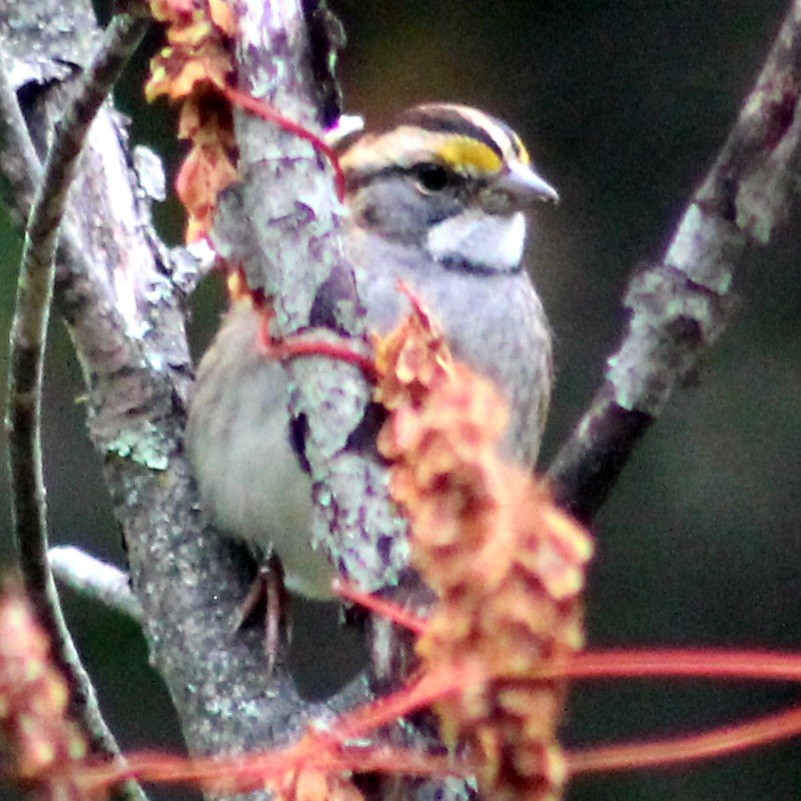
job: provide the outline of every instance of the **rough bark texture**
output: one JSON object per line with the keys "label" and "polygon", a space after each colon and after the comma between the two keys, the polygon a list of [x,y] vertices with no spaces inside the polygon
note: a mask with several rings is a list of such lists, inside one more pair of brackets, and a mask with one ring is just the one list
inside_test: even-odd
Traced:
{"label": "rough bark texture", "polygon": [[[56,301],[73,337],[89,390],[89,427],[94,444],[105,459],[105,476],[127,544],[134,590],[142,607],[152,660],[168,684],[191,751],[209,753],[261,747],[290,738],[311,716],[329,714],[340,699],[334,699],[326,709],[301,702],[288,676],[279,672],[267,680],[259,632],[232,637],[231,626],[248,585],[240,557],[216,535],[204,530],[182,443],[191,366],[184,334],[182,287],[187,280],[185,259],[178,265],[159,242],[150,224],[149,197],[138,177],[123,126],[111,109],[104,109],[93,126],[62,239],[56,286]],[[0,26],[6,71],[21,99],[29,130],[16,132],[23,141],[33,130],[41,158],[62,108],[70,77],[82,66],[98,41],[89,3],[64,4],[43,1],[0,6]],[[4,198],[22,220],[28,215],[31,188],[39,181],[34,162],[15,159],[10,148],[3,148],[3,159],[14,179],[3,188],[25,190]],[[154,161],[141,154],[138,163]]]}
{"label": "rough bark texture", "polygon": [[[45,351],[55,275],[55,257],[70,188],[74,180],[88,131],[111,89],[144,35],[147,22],[121,13],[111,22],[96,54],[78,80],[56,130],[56,136],[41,170],[8,76],[0,74],[0,92],[7,119],[3,126],[4,162],[15,166],[9,181],[31,205],[23,249],[10,339],[8,395],[9,461],[12,491],[11,512],[25,589],[53,643],[55,662],[70,686],[70,713],[82,728],[91,753],[100,758],[118,761],[121,755],[114,736],[104,722],[92,684],[83,667],[61,610],[48,558],[47,513],[41,446],[42,393]],[[114,789],[113,795],[139,801],[144,798],[140,787],[130,782]],[[31,190],[35,177],[40,179],[35,194]],[[22,167],[28,167],[29,175],[24,177]],[[16,146],[16,156],[7,146]]]}
{"label": "rough bark texture", "polygon": [[[250,231],[238,230],[237,239],[246,245],[231,255],[243,261],[250,286],[274,298],[277,315],[272,332],[279,337],[309,335],[316,339],[336,338],[355,349],[364,348],[363,329],[352,271],[345,261],[339,237],[340,205],[336,198],[331,170],[309,143],[258,119],[239,112],[235,119],[243,190],[238,219],[250,221]],[[367,591],[396,585],[409,559],[406,523],[397,516],[388,494],[388,472],[371,448],[360,448],[359,428],[363,425],[372,390],[359,369],[340,361],[315,357],[295,360],[285,365],[291,384],[290,410],[305,433],[305,454],[313,476],[316,516],[313,536],[328,549],[343,574]],[[239,0],[240,35],[237,44],[238,87],[269,103],[290,118],[318,131],[324,120],[312,67],[320,58],[311,59],[301,6],[297,0],[280,0],[266,4],[258,0]],[[400,641],[389,624],[373,637],[373,678],[388,686],[399,683],[408,672],[409,643]],[[407,796],[465,798],[471,794],[464,782],[456,780],[448,783],[429,781],[391,790]],[[430,595],[413,579],[409,591],[415,602]],[[405,744],[421,743],[425,734],[408,731],[402,738]],[[375,793],[380,797],[390,791],[380,785]]]}
{"label": "rough bark texture", "polygon": [[618,351],[608,359],[606,379],[568,442],[562,448],[549,470],[563,503],[582,519],[590,520],[607,498],[636,443],[662,411],[671,394],[724,329],[732,304],[731,288],[734,271],[750,245],[766,244],[787,217],[801,150],[801,3],[794,1],[751,93],[746,99],[736,123],[709,172],[689,202],[662,260],[635,275],[624,302],[632,313],[627,333]]}
{"label": "rough bark texture", "polygon": [[[236,114],[236,127],[243,184],[240,219],[251,221],[247,248],[232,255],[243,260],[250,287],[275,298],[277,317],[272,331],[279,337],[293,336],[313,330],[314,338],[338,337],[356,349],[363,347],[359,307],[352,272],[344,260],[339,234],[340,205],[335,196],[331,170],[309,143],[269,123],[243,113]],[[407,560],[406,526],[395,517],[386,491],[387,471],[370,456],[361,456],[348,442],[363,419],[371,388],[358,368],[332,359],[304,358],[285,365],[292,385],[291,412],[304,423],[306,456],[311,467],[317,506],[314,536],[328,548],[344,574],[369,591],[393,582]],[[290,118],[318,131],[322,123],[312,71],[306,28],[300,2],[291,0],[268,3],[242,0],[238,5],[240,28],[237,50],[239,88],[266,101]],[[323,285],[328,302],[316,302]]]}

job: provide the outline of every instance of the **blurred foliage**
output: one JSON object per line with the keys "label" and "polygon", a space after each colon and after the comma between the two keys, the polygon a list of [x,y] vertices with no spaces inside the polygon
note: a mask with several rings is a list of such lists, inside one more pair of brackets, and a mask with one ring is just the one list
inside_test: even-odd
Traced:
{"label": "blurred foliage", "polygon": [[[508,120],[530,145],[542,173],[560,189],[562,204],[539,213],[531,248],[532,269],[556,331],[558,378],[545,460],[565,437],[600,379],[604,359],[621,336],[625,320],[619,301],[629,276],[639,263],[659,256],[686,199],[719,148],[788,6],[786,0],[684,0],[672,3],[584,0],[494,0],[387,3],[341,0],[332,4],[344,20],[351,41],[340,62],[347,106],[379,125],[404,105],[433,98],[477,104]],[[801,526],[801,282],[799,276],[799,213],[778,241],[752,255],[736,276],[742,306],[722,340],[700,366],[694,383],[677,397],[635,455],[594,529],[599,543],[588,600],[589,637],[594,645],[728,645],[799,649],[801,550],[794,545]],[[795,687],[610,682],[577,687],[566,734],[568,742],[607,741],[673,734],[776,709],[801,696]],[[121,563],[125,560],[99,475],[100,466],[84,435],[78,369],[61,325],[53,324],[48,366],[44,442],[53,540],[78,544]],[[575,783],[569,801],[784,801],[800,795],[801,747],[792,743],[741,756],[669,771],[593,778]],[[174,725],[165,733],[166,702],[153,702],[159,684],[146,665],[143,643],[131,625],[68,594],[67,608],[111,719],[126,746],[175,742]],[[171,171],[182,146],[174,141],[172,113],[162,104],[149,109],[140,96],[146,60],[144,53],[117,91],[118,102],[133,118],[133,137],[163,154]],[[8,330],[19,236],[0,215],[0,331]],[[220,293],[203,287],[192,327],[199,346],[209,337]],[[159,224],[169,241],[179,240],[182,224],[174,202],[159,211]],[[0,549],[8,559],[6,493],[0,493]],[[308,627],[303,637],[319,663],[320,636]],[[338,642],[322,646],[333,656],[341,653]],[[147,41],[151,53],[159,43],[157,31]],[[313,609],[305,615],[309,625],[319,617]]]}

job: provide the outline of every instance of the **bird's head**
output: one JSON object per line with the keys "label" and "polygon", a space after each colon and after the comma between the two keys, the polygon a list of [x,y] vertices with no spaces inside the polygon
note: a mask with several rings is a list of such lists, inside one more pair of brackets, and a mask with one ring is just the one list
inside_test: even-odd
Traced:
{"label": "bird's head", "polygon": [[421,247],[435,260],[484,271],[503,271],[519,269],[527,230],[525,212],[534,202],[558,202],[558,192],[533,169],[530,156],[518,135],[504,123],[477,109],[461,105],[433,103],[416,106],[400,114],[391,128],[378,133],[366,133],[342,144],[340,161],[346,177],[346,200],[356,226],[393,241]]}

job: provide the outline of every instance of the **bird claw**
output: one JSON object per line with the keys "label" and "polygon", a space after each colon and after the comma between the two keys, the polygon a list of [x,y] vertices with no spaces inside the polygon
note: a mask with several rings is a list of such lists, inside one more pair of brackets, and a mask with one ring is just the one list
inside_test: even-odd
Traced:
{"label": "bird claw", "polygon": [[276,554],[271,552],[260,567],[258,572],[239,608],[234,625],[234,631],[240,631],[258,621],[262,621],[264,632],[263,644],[267,667],[267,675],[271,677],[279,660],[288,648],[292,635],[289,596],[285,587],[283,568]]}

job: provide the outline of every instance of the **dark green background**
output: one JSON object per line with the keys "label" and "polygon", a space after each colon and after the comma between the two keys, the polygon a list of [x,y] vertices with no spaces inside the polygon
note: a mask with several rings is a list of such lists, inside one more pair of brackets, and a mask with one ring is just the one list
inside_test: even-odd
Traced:
{"label": "dark green background", "polygon": [[[621,337],[625,320],[619,299],[637,263],[658,257],[691,192],[721,144],[778,28],[786,0],[686,0],[682,2],[420,2],[391,3],[345,0],[336,4],[351,37],[341,65],[348,110],[365,113],[369,122],[382,123],[407,104],[429,99],[456,100],[481,106],[508,120],[528,142],[542,173],[560,189],[562,204],[539,212],[531,250],[533,273],[556,331],[558,379],[545,453],[546,460],[573,425],[601,376],[604,359]],[[640,447],[595,527],[599,551],[589,574],[588,626],[591,645],[747,646],[798,649],[801,645],[801,555],[797,546],[801,533],[801,290],[797,212],[778,241],[750,255],[735,279],[741,306],[728,332],[700,366],[696,383],[682,391]],[[565,739],[571,743],[637,739],[718,725],[799,702],[801,691],[791,686],[623,681],[588,684],[574,688]],[[123,562],[119,539],[99,477],[99,463],[85,438],[77,367],[60,323],[52,325],[45,414],[45,462],[53,540],[80,544],[100,556]],[[801,797],[801,747],[793,742],[697,766],[577,780],[569,801],[783,801]],[[158,680],[147,668],[144,647],[133,625],[67,593],[67,612],[111,720],[126,747],[157,747],[176,738],[164,721],[166,702]],[[141,63],[119,89],[120,104],[134,116],[135,138],[169,154],[173,170],[177,151],[163,104],[147,110],[141,99]],[[0,217],[0,330],[8,328],[19,236]],[[194,323],[198,343],[208,338],[216,292],[203,288]],[[181,225],[169,206],[159,214],[165,233],[177,238]],[[2,555],[9,559],[5,490],[0,490]]]}

